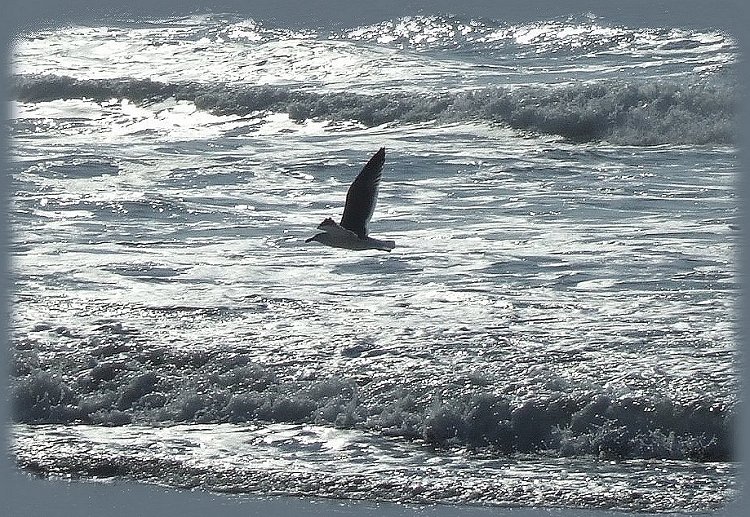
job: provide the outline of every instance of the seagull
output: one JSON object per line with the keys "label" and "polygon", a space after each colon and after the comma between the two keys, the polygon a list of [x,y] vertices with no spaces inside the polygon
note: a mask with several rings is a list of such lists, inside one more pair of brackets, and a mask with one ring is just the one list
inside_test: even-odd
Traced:
{"label": "seagull", "polygon": [[377,200],[378,188],[385,160],[385,148],[380,148],[369,160],[348,189],[344,210],[340,224],[335,223],[332,218],[327,218],[316,228],[323,231],[306,240],[307,244],[313,241],[333,247],[355,250],[363,250],[372,249],[389,252],[395,248],[395,240],[379,240],[368,236],[368,224],[374,211]]}

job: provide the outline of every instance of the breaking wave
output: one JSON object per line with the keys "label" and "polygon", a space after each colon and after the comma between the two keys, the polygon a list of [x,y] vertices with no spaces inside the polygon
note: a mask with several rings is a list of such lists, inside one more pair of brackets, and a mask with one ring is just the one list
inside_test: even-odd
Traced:
{"label": "breaking wave", "polygon": [[667,27],[630,27],[614,25],[591,13],[514,24],[487,18],[470,18],[452,15],[416,15],[384,20],[376,23],[337,30],[325,27],[293,29],[276,25],[269,21],[228,15],[196,15],[169,20],[169,24],[182,29],[161,36],[181,41],[193,41],[197,39],[214,42],[234,41],[250,44],[258,44],[293,39],[346,40],[404,47],[420,50],[458,50],[485,54],[501,51],[529,50],[534,53],[566,53],[584,54],[589,52],[634,53],[710,53],[736,50],[736,44],[730,35],[717,30],[695,30]]}
{"label": "breaking wave", "polygon": [[233,84],[171,83],[132,79],[106,80],[43,75],[16,77],[14,90],[15,98],[23,103],[85,98],[98,102],[120,99],[146,104],[171,98],[193,102],[197,108],[217,114],[243,116],[259,112],[287,113],[292,120],[319,119],[338,121],[352,120],[368,126],[430,122],[447,123],[477,120],[503,124],[517,130],[558,135],[575,142],[603,140],[622,145],[695,144],[729,145],[735,141],[735,119],[738,101],[735,87],[716,81],[689,83],[663,81],[651,82],[620,82],[574,83],[555,86],[529,86],[510,89],[494,87],[469,91],[423,94],[399,92],[370,95],[341,92],[319,93],[276,86],[241,86]]}
{"label": "breaking wave", "polygon": [[351,40],[396,45],[420,49],[453,49],[479,52],[485,54],[494,50],[521,49],[526,48],[535,54],[569,52],[580,54],[588,52],[606,52],[619,53],[640,52],[711,51],[734,48],[735,43],[729,36],[718,31],[701,31],[673,28],[632,28],[612,25],[590,13],[583,15],[571,16],[518,24],[509,24],[487,19],[465,19],[454,16],[409,16],[345,30],[339,36]]}
{"label": "breaking wave", "polygon": [[367,379],[354,380],[340,376],[301,378],[276,367],[256,363],[249,354],[224,351],[179,351],[166,347],[143,350],[123,339],[106,343],[42,368],[35,350],[14,349],[11,367],[11,401],[14,420],[24,423],[83,423],[116,426],[130,424],[278,422],[287,423],[311,423],[380,433],[426,443],[439,448],[456,446],[494,454],[539,453],[560,456],[594,455],[609,459],[640,458],[691,459],[701,461],[725,461],[733,458],[732,439],[736,408],[704,399],[681,404],[667,398],[617,397],[599,392],[561,392],[533,399],[517,400],[493,392],[492,386],[479,386],[450,395],[433,387],[397,384],[372,386]]}

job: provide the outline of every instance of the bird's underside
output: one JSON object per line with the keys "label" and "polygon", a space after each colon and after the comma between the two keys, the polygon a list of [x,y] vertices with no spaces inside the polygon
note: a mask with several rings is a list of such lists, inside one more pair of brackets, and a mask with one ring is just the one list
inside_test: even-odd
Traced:
{"label": "bird's underside", "polygon": [[317,234],[311,238],[306,240],[306,242],[316,241],[329,246],[334,247],[353,250],[365,250],[372,249],[389,252],[395,248],[395,241],[391,240],[381,240],[370,237],[360,238],[356,233],[341,226],[331,219],[327,217],[317,228],[324,231],[323,233]]}

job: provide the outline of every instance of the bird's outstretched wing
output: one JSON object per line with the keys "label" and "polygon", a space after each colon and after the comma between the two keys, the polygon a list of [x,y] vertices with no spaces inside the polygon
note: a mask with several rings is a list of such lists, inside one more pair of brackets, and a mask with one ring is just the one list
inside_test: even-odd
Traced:
{"label": "bird's outstretched wing", "polygon": [[357,234],[360,239],[366,238],[368,232],[367,225],[372,216],[377,202],[378,188],[385,160],[385,148],[380,148],[367,163],[351,185],[348,191],[344,210],[340,225],[345,228]]}

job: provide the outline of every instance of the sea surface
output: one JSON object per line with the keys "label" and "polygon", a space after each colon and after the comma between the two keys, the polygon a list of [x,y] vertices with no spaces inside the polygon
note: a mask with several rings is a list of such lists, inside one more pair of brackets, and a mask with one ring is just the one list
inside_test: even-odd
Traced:
{"label": "sea surface", "polygon": [[[162,19],[108,19],[88,25],[44,28],[17,36],[13,51],[11,253],[13,287],[11,337],[12,452],[21,469],[44,477],[92,480],[129,480],[231,493],[275,494],[404,502],[619,509],[632,511],[697,513],[719,509],[737,496],[738,482],[732,435],[738,410],[737,327],[738,160],[734,126],[739,95],[735,69],[740,53],[731,35],[712,28],[623,27],[591,14],[522,23],[428,15],[393,19],[358,27],[291,27],[232,15],[206,14]],[[393,252],[342,250],[305,242],[325,217],[340,218],[348,186],[372,153],[385,146],[386,162],[370,235],[397,241]]]}

